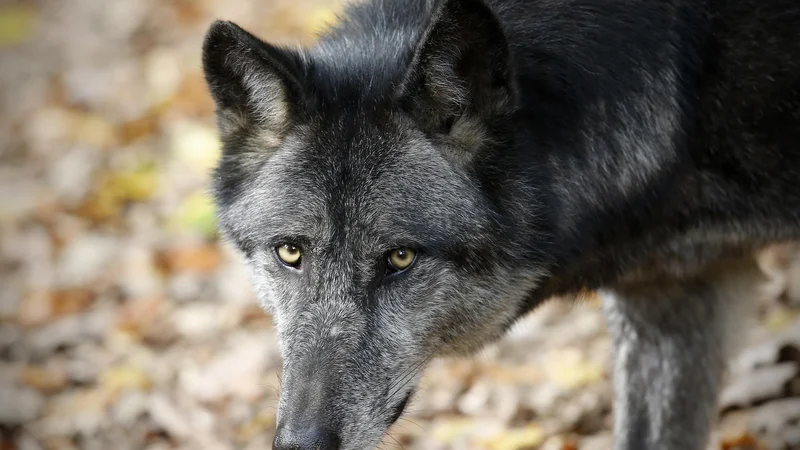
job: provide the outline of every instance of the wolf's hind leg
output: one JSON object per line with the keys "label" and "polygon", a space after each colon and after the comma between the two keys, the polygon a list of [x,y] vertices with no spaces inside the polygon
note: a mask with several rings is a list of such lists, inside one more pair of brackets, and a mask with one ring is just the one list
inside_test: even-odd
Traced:
{"label": "wolf's hind leg", "polygon": [[739,327],[748,310],[742,306],[754,304],[763,276],[755,262],[750,260],[733,263],[688,280],[668,281],[617,288],[600,292],[614,344],[614,450],[702,450],[706,448],[717,405],[717,399],[728,356],[737,344],[731,341],[745,333]]}

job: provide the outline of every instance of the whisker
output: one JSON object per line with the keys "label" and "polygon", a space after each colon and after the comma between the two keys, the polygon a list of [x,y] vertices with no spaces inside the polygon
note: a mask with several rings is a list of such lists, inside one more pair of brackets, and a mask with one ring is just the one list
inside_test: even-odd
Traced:
{"label": "whisker", "polygon": [[386,436],[390,437],[401,449],[405,450],[405,447],[390,433],[386,433]]}
{"label": "whisker", "polygon": [[[405,422],[408,422],[414,425],[419,428],[419,430],[424,432],[425,430],[423,426],[406,417],[400,417],[399,420],[401,420]],[[413,413],[420,412],[417,410],[411,410],[413,411],[408,411],[408,413]]]}

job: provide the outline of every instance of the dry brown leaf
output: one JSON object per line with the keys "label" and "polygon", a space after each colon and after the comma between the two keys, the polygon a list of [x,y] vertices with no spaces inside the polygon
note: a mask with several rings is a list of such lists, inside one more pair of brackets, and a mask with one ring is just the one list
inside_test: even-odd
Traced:
{"label": "dry brown leaf", "polygon": [[145,163],[132,170],[107,173],[100,175],[91,194],[76,212],[79,216],[100,222],[109,220],[113,218],[118,218],[120,208],[128,202],[143,201],[149,199],[155,192],[158,186],[158,175],[156,165]]}
{"label": "dry brown leaf", "polygon": [[222,257],[217,246],[213,245],[200,245],[198,246],[191,246],[170,248],[158,255],[158,263],[162,268],[168,272],[179,272],[184,271],[208,273],[216,269],[221,263]]}
{"label": "dry brown leaf", "polygon": [[54,437],[46,438],[44,448],[47,450],[78,450],[78,448],[75,444],[70,437],[62,436],[58,436]]}
{"label": "dry brown leaf", "polygon": [[19,374],[19,378],[20,382],[41,392],[49,394],[59,391],[65,387],[67,383],[67,377],[65,372],[57,370],[33,366],[27,366],[22,368]]}
{"label": "dry brown leaf", "polygon": [[739,435],[723,439],[721,443],[721,450],[764,450],[764,447],[750,434],[745,432]]}
{"label": "dry brown leaf", "polygon": [[167,306],[163,298],[159,296],[153,296],[144,298],[132,299],[126,301],[121,310],[117,326],[117,330],[127,334],[136,340],[140,340],[153,332],[152,327],[161,327],[160,321],[167,309]]}
{"label": "dry brown leaf", "polygon": [[204,18],[202,6],[206,2],[195,0],[171,0],[172,6],[176,13],[176,17],[179,24],[184,26],[189,25],[193,25]]}
{"label": "dry brown leaf", "polygon": [[22,299],[19,305],[16,319],[19,324],[25,327],[29,327],[41,325],[48,322],[52,316],[50,294],[47,290],[37,289],[28,292]]}
{"label": "dry brown leaf", "polygon": [[116,133],[120,141],[123,145],[126,145],[147,137],[153,135],[159,126],[159,118],[157,113],[151,113],[142,117],[122,124],[116,129]]}
{"label": "dry brown leaf", "polygon": [[565,442],[564,443],[561,450],[579,450],[577,443],[573,440],[569,440]]}
{"label": "dry brown leaf", "polygon": [[53,292],[50,296],[51,314],[56,317],[78,313],[83,311],[93,303],[95,296],[91,291],[84,289],[71,289]]}
{"label": "dry brown leaf", "polygon": [[276,413],[274,409],[264,410],[257,414],[250,420],[239,427],[237,431],[236,439],[243,445],[253,440],[258,435],[266,431],[274,428],[276,423]]}
{"label": "dry brown leaf", "polygon": [[534,364],[530,364],[514,366],[508,366],[496,364],[492,364],[487,366],[482,372],[483,376],[490,378],[493,382],[509,384],[528,384],[533,383],[542,379],[542,371],[540,367]]}
{"label": "dry brown leaf", "polygon": [[212,115],[215,107],[212,99],[209,93],[205,79],[201,73],[194,73],[184,77],[179,86],[174,98],[171,101],[168,107],[170,113],[179,115],[183,117],[207,117]]}
{"label": "dry brown leaf", "polygon": [[104,413],[109,404],[112,399],[111,393],[106,389],[92,388],[79,389],[81,390],[70,391],[58,396],[48,403],[45,409],[45,415],[62,416],[68,417],[80,413]]}
{"label": "dry brown leaf", "polygon": [[114,126],[109,120],[100,115],[80,112],[70,112],[70,131],[69,136],[72,141],[85,144],[101,149],[108,149],[118,144],[117,135],[116,137]]}

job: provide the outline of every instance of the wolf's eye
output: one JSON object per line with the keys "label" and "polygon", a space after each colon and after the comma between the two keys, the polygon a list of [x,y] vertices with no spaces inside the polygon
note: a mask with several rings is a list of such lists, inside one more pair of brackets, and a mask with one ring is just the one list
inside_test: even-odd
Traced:
{"label": "wolf's eye", "polygon": [[287,265],[291,267],[297,268],[300,264],[302,255],[302,251],[299,247],[292,244],[284,244],[275,248],[276,253],[280,261]]}
{"label": "wolf's eye", "polygon": [[388,263],[391,270],[396,272],[405,270],[410,267],[416,259],[416,253],[412,250],[408,248],[399,248],[391,251],[388,256]]}

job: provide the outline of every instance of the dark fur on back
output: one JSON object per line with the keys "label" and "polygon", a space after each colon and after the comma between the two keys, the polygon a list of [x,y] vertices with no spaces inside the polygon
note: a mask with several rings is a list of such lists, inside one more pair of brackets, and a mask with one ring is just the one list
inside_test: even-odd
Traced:
{"label": "dark fur on back", "polygon": [[[600,288],[638,299],[644,282],[661,285],[659,306],[644,311],[624,301],[608,303],[620,354],[620,369],[636,387],[655,361],[669,368],[687,361],[670,349],[695,347],[692,359],[719,352],[725,325],[714,326],[702,340],[680,325],[683,310],[701,323],[718,319],[733,273],[751,274],[748,264],[729,264],[772,242],[800,238],[800,3],[791,0],[368,0],[349,6],[341,21],[308,50],[281,48],[261,41],[230,22],[213,25],[204,44],[204,68],[216,106],[225,153],[214,177],[221,230],[246,254],[263,302],[276,316],[287,371],[279,423],[314,420],[338,435],[343,448],[369,447],[402,410],[425,363],[434,354],[469,352],[500,336],[514,321],[550,296]],[[696,385],[705,402],[688,439],[660,435],[677,410],[647,410],[651,433],[633,429],[617,448],[637,448],[665,437],[663,449],[699,448],[722,364],[710,357],[708,370],[681,378],[664,369],[657,380],[663,405],[680,404],[686,386]],[[404,274],[387,272],[386,252],[406,247],[418,250],[418,261]],[[275,262],[274,249],[287,242],[303,248],[303,267],[293,271]],[[657,345],[633,340],[651,325],[666,338]],[[649,407],[635,402],[622,408],[630,419]],[[647,362],[628,356],[637,354],[631,341],[653,355]],[[297,425],[286,425],[278,435],[293,440]]]}
{"label": "dark fur on back", "polygon": [[[546,295],[602,286],[666,253],[681,258],[686,246],[710,245],[716,253],[797,236],[800,219],[800,189],[796,185],[800,170],[800,50],[797,27],[800,22],[800,5],[791,0],[753,1],[514,1],[491,1],[509,41],[519,89],[519,110],[515,112],[515,148],[502,148],[473,166],[490,203],[503,218],[504,195],[510,200],[510,208],[528,208],[536,223],[526,228],[507,222],[502,232],[507,242],[549,260],[555,279],[532,296],[533,304]],[[313,63],[305,81],[318,92],[316,102],[338,108],[378,107],[402,80],[422,30],[429,24],[435,1],[376,1],[359,3],[349,9],[341,24],[322,36],[319,45],[308,53]],[[674,74],[675,127],[657,160],[648,161],[650,149],[627,149],[607,136],[634,120],[634,127],[653,127],[651,117],[630,115],[625,111],[633,97],[648,102],[654,76],[669,70]],[[657,173],[637,179],[630,192],[621,193],[615,167],[626,166],[626,170],[648,172],[650,164],[657,164]],[[523,203],[517,192],[508,192],[509,179],[522,183],[533,196]],[[587,146],[587,133],[593,133],[594,146]],[[492,186],[503,186],[502,192],[492,193]]]}

